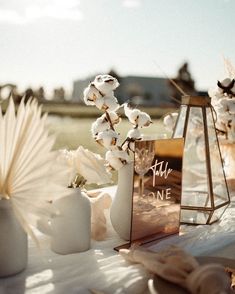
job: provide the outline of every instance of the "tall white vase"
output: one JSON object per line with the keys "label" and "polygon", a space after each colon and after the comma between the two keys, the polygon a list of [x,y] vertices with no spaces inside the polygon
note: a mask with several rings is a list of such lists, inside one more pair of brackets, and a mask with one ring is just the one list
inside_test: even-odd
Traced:
{"label": "tall white vase", "polygon": [[51,231],[52,235],[51,244],[51,249],[55,252],[61,254],[68,254],[80,252],[88,250],[90,248],[91,226],[91,209],[90,202],[86,194],[76,187],[71,195],[62,198],[56,201],[54,204],[59,211],[61,215],[54,217],[51,221]]}
{"label": "tall white vase", "polygon": [[130,240],[131,219],[132,209],[132,204],[133,182],[133,175],[134,169],[133,171],[134,164],[132,162],[123,166],[118,172],[118,183],[116,192],[110,211],[110,218],[114,229],[121,238],[128,241]]}
{"label": "tall white vase", "polygon": [[20,272],[26,268],[27,264],[28,250],[27,235],[19,223],[12,209],[10,201],[6,200],[0,200],[0,278],[8,276],[13,275]]}

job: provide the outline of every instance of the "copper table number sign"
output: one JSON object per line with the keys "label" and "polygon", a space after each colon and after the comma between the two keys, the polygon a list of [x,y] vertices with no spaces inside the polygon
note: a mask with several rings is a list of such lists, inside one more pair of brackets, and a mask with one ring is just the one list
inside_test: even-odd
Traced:
{"label": "copper table number sign", "polygon": [[133,193],[132,202],[132,215],[130,235],[130,243],[115,248],[116,250],[130,246],[134,243],[143,244],[164,238],[170,235],[179,233],[180,221],[181,183],[182,185],[182,163],[184,139],[159,139],[157,140],[143,140],[135,142],[134,165]]}

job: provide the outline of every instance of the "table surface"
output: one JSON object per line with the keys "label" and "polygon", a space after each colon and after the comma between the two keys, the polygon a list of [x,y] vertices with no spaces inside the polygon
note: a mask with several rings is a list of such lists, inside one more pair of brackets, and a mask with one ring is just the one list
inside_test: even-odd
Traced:
{"label": "table surface", "polygon": [[[147,282],[150,276],[141,265],[127,263],[113,248],[118,245],[123,244],[123,242],[114,231],[108,218],[108,230],[106,239],[103,241],[92,241],[90,250],[81,253],[66,255],[58,255],[51,251],[48,238],[43,235],[39,235],[42,246],[41,252],[31,240],[29,240],[29,259],[27,269],[19,274],[8,278],[0,279],[0,294],[5,293],[9,294],[38,293],[42,294],[51,293],[55,294],[59,293],[64,294],[79,293],[83,294],[90,293],[89,289],[98,289],[106,294],[110,293],[114,294],[125,293],[148,293],[147,288]],[[156,244],[151,244],[150,248],[156,251],[160,250],[170,244],[179,245],[189,252],[194,255],[215,256],[235,259],[235,195],[233,195],[230,207],[226,211],[220,221],[212,225],[196,226],[181,226],[181,236],[173,236]],[[104,188],[108,192],[113,195],[115,191],[114,187]]]}

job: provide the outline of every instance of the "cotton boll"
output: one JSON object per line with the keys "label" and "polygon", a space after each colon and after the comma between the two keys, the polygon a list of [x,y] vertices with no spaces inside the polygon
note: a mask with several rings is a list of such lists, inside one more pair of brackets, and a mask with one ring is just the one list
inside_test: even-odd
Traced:
{"label": "cotton boll", "polygon": [[148,127],[152,122],[150,117],[147,113],[143,112],[142,111],[139,115],[137,122],[138,122],[138,127],[142,128],[143,127]]}
{"label": "cotton boll", "polygon": [[91,83],[87,88],[86,87],[83,93],[84,97],[83,98],[86,105],[95,105],[95,101],[98,99],[102,98],[102,96],[98,89]]}
{"label": "cotton boll", "polygon": [[113,96],[107,96],[105,99],[105,104],[107,108],[106,110],[109,112],[111,112],[115,111],[119,108],[120,104],[119,106],[117,99],[112,95]]}
{"label": "cotton boll", "polygon": [[230,114],[235,114],[235,98],[223,98],[225,99],[221,99],[220,102],[220,103],[225,111],[229,111]]}
{"label": "cotton boll", "polygon": [[108,122],[105,117],[101,116],[103,117],[98,118],[92,125],[91,130],[93,137],[96,137],[97,134],[104,131],[108,130],[110,127],[109,123]]}
{"label": "cotton boll", "polygon": [[117,101],[117,100],[113,94],[114,93],[109,93],[109,95],[107,95],[101,98],[96,100],[95,103],[95,104],[97,108],[105,111],[110,111],[108,112],[114,111],[118,109],[119,105]]}
{"label": "cotton boll", "polygon": [[106,159],[109,164],[113,169],[118,170],[123,167],[123,166],[129,162],[130,162],[130,158],[127,152],[123,150],[110,150],[106,152]]}
{"label": "cotton boll", "polygon": [[128,116],[129,121],[133,124],[136,125],[138,124],[138,119],[141,112],[140,110],[136,109],[135,109],[131,111]]}
{"label": "cotton boll", "polygon": [[136,126],[141,127],[145,127],[149,126],[152,122],[150,117],[147,113],[143,112],[142,112],[138,109],[132,109],[126,104],[124,104],[124,108],[125,114],[128,118],[131,123]]}
{"label": "cotton boll", "polygon": [[124,111],[125,115],[129,118],[130,115],[133,109],[130,108],[127,103],[124,103]]}
{"label": "cotton boll", "polygon": [[136,122],[140,113],[141,113],[141,111],[137,109],[133,109],[129,107],[127,103],[125,103],[124,106],[124,110],[125,114],[129,120],[132,124],[136,125]]}
{"label": "cotton boll", "polygon": [[115,131],[111,130],[106,130],[108,131],[104,131],[99,133],[98,134],[96,138],[96,141],[107,149],[111,149],[112,147],[116,145],[118,139],[118,135]]}
{"label": "cotton boll", "polygon": [[227,87],[231,84],[232,80],[230,78],[226,78],[221,81],[220,80],[220,84],[224,87]]}
{"label": "cotton boll", "polygon": [[141,139],[141,134],[139,129],[131,129],[127,134],[127,138],[132,139],[138,140]]}
{"label": "cotton boll", "polygon": [[110,75],[99,75],[95,77],[94,83],[97,89],[98,89],[105,95],[114,90],[119,86],[119,83],[116,78],[115,78]]}
{"label": "cotton boll", "polygon": [[102,97],[98,99],[94,102],[94,104],[98,109],[103,110],[105,111],[107,107],[105,105],[105,99],[106,98]]}
{"label": "cotton boll", "polygon": [[209,89],[208,93],[209,97],[213,98],[215,101],[223,97],[224,96],[223,91],[223,89],[222,89],[217,86],[218,87],[216,87]]}
{"label": "cotton boll", "polygon": [[175,126],[176,121],[178,116],[178,113],[171,113],[167,115],[166,115],[163,120],[164,125],[167,130],[172,131],[173,131],[173,130]]}
{"label": "cotton boll", "polygon": [[227,123],[227,133],[228,139],[229,141],[234,143],[235,141],[235,117],[233,114],[231,121],[230,119]]}
{"label": "cotton boll", "polygon": [[228,112],[219,112],[218,115],[218,120],[225,124],[229,123],[227,122],[230,121],[232,120],[234,115],[233,115]]}
{"label": "cotton boll", "polygon": [[[110,111],[109,114],[110,119],[113,125],[118,124],[121,122],[121,117],[114,111]],[[104,114],[101,116],[105,119],[106,118],[106,114]]]}
{"label": "cotton boll", "polygon": [[140,132],[139,129],[135,129],[137,128],[130,130],[127,134],[127,138],[125,143],[124,143],[122,147],[124,151],[125,150],[127,151],[129,150],[133,152],[135,151],[135,142],[136,140],[140,140],[142,137]]}

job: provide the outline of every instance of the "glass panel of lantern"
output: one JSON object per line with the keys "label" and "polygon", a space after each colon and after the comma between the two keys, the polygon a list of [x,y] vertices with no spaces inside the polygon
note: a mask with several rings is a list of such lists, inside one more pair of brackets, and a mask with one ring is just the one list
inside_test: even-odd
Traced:
{"label": "glass panel of lantern", "polygon": [[183,175],[181,205],[181,222],[193,224],[211,224],[219,219],[230,202],[228,190],[223,168],[219,145],[216,133],[212,109],[209,97],[199,96],[183,96],[180,111],[173,135],[174,138],[184,137],[185,142],[183,164]]}

